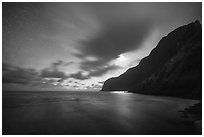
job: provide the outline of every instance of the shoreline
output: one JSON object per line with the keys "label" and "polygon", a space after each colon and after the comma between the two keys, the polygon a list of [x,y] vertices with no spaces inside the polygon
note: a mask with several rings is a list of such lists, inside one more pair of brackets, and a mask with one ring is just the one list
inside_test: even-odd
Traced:
{"label": "shoreline", "polygon": [[200,101],[201,102],[192,105],[188,107],[183,109],[184,110],[180,110],[178,111],[182,113],[182,118],[183,118],[185,122],[189,122],[190,123],[194,126],[195,132],[198,135],[202,135],[202,102]]}

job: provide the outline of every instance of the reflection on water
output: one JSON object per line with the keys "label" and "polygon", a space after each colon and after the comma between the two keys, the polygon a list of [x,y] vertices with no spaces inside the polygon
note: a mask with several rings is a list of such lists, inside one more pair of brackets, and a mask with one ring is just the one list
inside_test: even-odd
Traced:
{"label": "reflection on water", "polygon": [[11,92],[7,93],[3,93],[3,134],[189,134],[193,132],[192,125],[183,124],[178,111],[187,106],[197,102],[198,101],[174,98],[158,97],[126,93],[120,94],[107,93],[89,92],[16,92]]}
{"label": "reflection on water", "polygon": [[126,93],[133,94],[127,91],[112,91],[109,93],[119,93],[124,94],[122,93],[128,94]]}

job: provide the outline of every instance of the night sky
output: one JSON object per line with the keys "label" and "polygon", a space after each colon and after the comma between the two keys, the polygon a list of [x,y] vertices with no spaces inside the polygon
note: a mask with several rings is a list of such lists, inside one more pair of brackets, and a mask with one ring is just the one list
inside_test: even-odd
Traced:
{"label": "night sky", "polygon": [[2,8],[3,28],[2,52],[3,90],[100,90],[105,80],[111,77],[118,76],[124,72],[129,68],[138,64],[141,59],[149,54],[151,50],[155,47],[161,38],[176,28],[194,21],[199,20],[202,24],[202,3],[4,3]]}

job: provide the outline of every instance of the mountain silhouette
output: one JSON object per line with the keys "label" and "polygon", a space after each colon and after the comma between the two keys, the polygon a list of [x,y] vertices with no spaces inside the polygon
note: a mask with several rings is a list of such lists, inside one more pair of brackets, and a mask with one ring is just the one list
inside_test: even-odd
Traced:
{"label": "mountain silhouette", "polygon": [[158,95],[173,96],[189,98],[196,98],[200,99],[202,96],[202,29],[201,25],[199,21],[195,21],[187,25],[182,26],[176,29],[161,39],[157,46],[154,48],[148,56],[143,58],[138,65],[134,67],[129,69],[124,73],[118,77],[111,78],[105,81],[101,91],[126,91],[138,93]]}

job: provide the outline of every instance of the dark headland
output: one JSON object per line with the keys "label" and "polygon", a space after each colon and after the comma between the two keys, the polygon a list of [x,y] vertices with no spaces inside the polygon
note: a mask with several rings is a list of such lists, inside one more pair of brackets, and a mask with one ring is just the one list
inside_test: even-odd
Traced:
{"label": "dark headland", "polygon": [[169,33],[167,36],[163,37],[155,48],[151,52],[148,56],[143,58],[138,65],[134,67],[129,69],[124,73],[118,77],[111,78],[106,80],[102,88],[102,91],[127,91],[135,93],[149,94],[154,95],[170,96],[186,98],[195,99],[202,99],[202,29],[201,25],[199,21],[195,21],[187,25],[182,26]]}
{"label": "dark headland", "polygon": [[182,26],[169,33],[169,34],[161,39],[158,44],[151,52],[148,56],[143,58],[138,65],[134,67],[129,69],[118,77],[111,78],[106,80],[102,88],[102,91],[126,91],[136,93],[154,95],[168,96],[186,98],[200,100],[200,103],[194,105],[179,111],[183,113],[183,117],[187,118],[188,124],[193,125],[198,132],[198,134],[201,134],[202,124],[202,72],[202,27],[199,21],[195,21],[187,25]]}

